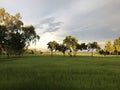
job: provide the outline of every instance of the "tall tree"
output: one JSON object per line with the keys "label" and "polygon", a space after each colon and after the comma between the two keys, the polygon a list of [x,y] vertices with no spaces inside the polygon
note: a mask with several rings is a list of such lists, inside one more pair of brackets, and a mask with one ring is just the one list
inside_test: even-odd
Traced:
{"label": "tall tree", "polygon": [[0,46],[2,47],[4,44],[6,33],[6,27],[2,25],[0,25]]}
{"label": "tall tree", "polygon": [[104,49],[107,54],[112,55],[110,54],[114,53],[115,48],[114,47],[111,41],[107,41],[105,45],[105,49]]}
{"label": "tall tree", "polygon": [[19,53],[20,55],[20,53],[24,48],[29,46],[31,41],[35,42],[35,41],[39,39],[40,37],[36,34],[34,26],[30,25],[31,26],[24,26],[24,23],[22,22],[20,13],[14,14],[16,15],[11,15],[2,8],[0,8],[0,33],[1,31],[2,35],[0,35],[0,43],[2,47],[8,54],[9,57],[9,54],[14,54]]}
{"label": "tall tree", "polygon": [[88,49],[90,52],[90,49],[93,57],[94,52],[93,54],[94,50],[98,51],[100,48],[100,47],[97,42],[91,42],[93,43],[88,43]]}
{"label": "tall tree", "polygon": [[53,52],[56,51],[59,44],[55,41],[52,41],[48,42],[47,46],[48,44],[48,49],[50,50],[51,54],[51,56],[53,56]]}
{"label": "tall tree", "polygon": [[64,40],[63,39],[63,43],[67,48],[68,49],[70,50],[70,56],[73,56],[73,52],[75,56],[75,53],[77,46],[78,41],[77,38],[76,38],[72,36],[66,36]]}
{"label": "tall tree", "polygon": [[115,52],[118,54],[120,54],[120,37],[118,37],[118,38],[114,40],[114,42]]}
{"label": "tall tree", "polygon": [[84,43],[79,44],[78,42],[77,46],[77,50],[87,50],[87,45],[88,44]]}
{"label": "tall tree", "polygon": [[33,42],[31,43],[36,43],[37,40],[40,39],[39,35],[37,35],[37,33],[35,31],[35,27],[31,25],[23,27],[22,26],[23,35],[24,33],[24,38],[26,42],[26,47],[28,47],[29,46],[31,41]]}
{"label": "tall tree", "polygon": [[67,49],[65,45],[64,44],[60,44],[57,46],[57,50],[63,53],[64,57],[65,56],[65,52]]}
{"label": "tall tree", "polygon": [[6,27],[2,25],[0,25],[0,54],[2,54],[4,45],[5,45],[5,40],[6,32],[5,34],[6,30]]}

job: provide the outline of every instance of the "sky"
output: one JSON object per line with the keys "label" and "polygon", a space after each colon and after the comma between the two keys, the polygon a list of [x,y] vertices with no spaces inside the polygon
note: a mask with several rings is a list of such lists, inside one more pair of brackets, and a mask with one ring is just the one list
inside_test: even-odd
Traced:
{"label": "sky", "polygon": [[19,12],[20,13],[22,17],[22,20],[26,26],[31,24],[35,26],[36,30],[36,31],[40,36],[40,40],[35,44],[37,45],[31,45],[31,48],[44,49],[48,48],[47,47],[47,43],[54,40],[58,42],[62,43],[62,41],[65,37],[66,36],[71,35],[75,37],[79,40],[79,43],[86,42],[91,42],[96,41],[103,45],[107,40],[113,40],[119,37],[120,35],[120,0],[0,0],[0,8],[3,8],[8,12],[13,15],[14,15]]}

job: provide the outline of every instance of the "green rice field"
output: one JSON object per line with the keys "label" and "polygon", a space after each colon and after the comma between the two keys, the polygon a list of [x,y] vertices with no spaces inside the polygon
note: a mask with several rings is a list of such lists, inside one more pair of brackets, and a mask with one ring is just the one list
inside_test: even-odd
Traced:
{"label": "green rice field", "polygon": [[1,57],[0,58],[0,90],[120,90],[120,57],[100,57],[80,56],[76,57],[60,56],[52,56],[54,57],[48,56],[23,56],[25,57],[15,58],[12,57],[8,59],[9,58]]}

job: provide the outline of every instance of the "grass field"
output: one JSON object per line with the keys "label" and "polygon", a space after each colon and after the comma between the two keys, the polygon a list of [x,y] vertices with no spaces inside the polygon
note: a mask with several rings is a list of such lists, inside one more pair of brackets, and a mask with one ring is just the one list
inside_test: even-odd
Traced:
{"label": "grass field", "polygon": [[11,59],[4,58],[0,58],[0,90],[120,90],[120,57],[86,57],[82,56],[76,57],[71,57],[65,56],[67,57],[60,56],[56,56],[52,57],[48,56],[24,56],[26,57],[16,58],[9,58]]}

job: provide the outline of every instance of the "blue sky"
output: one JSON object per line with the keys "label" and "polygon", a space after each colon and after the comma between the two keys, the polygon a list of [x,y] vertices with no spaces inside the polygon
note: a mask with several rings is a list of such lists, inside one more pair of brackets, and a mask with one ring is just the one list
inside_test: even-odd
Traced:
{"label": "blue sky", "polygon": [[22,19],[26,25],[31,24],[32,24],[36,27],[36,31],[40,36],[41,38],[39,42],[37,42],[36,46],[32,45],[31,47],[37,48],[41,49],[46,48],[46,45],[49,41],[54,40],[58,41],[59,42],[63,40],[65,36],[70,35],[72,35],[79,39],[79,42],[84,42],[97,41],[101,43],[101,44],[105,43],[106,40],[113,40],[118,37],[120,36],[120,0],[0,0],[0,6],[1,8],[5,8],[6,11],[13,15],[20,11],[22,18]]}

